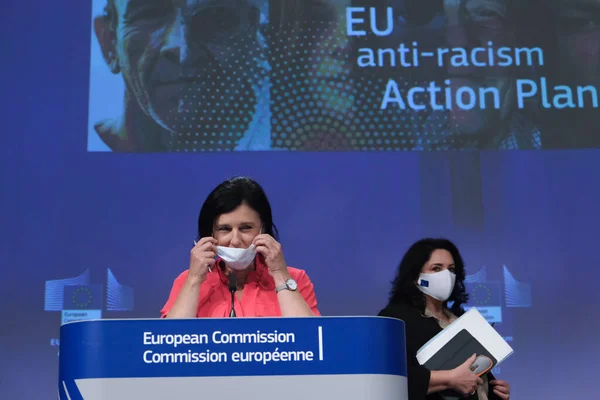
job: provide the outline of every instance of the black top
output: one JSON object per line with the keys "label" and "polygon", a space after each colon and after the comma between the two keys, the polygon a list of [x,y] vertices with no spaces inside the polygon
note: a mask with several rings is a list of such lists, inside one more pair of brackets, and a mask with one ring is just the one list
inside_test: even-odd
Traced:
{"label": "black top", "polygon": [[[442,329],[435,318],[424,316],[416,307],[406,304],[400,304],[396,305],[389,305],[379,312],[379,316],[391,317],[403,320],[405,324],[407,365],[408,395],[408,400],[439,400],[443,398],[437,393],[427,394],[430,378],[430,371],[418,363],[416,356],[418,350],[429,340],[442,331]],[[489,385],[488,400],[500,400]],[[477,400],[479,395],[475,394],[467,398],[470,400]],[[488,371],[487,376],[490,381],[495,379],[492,374]]]}

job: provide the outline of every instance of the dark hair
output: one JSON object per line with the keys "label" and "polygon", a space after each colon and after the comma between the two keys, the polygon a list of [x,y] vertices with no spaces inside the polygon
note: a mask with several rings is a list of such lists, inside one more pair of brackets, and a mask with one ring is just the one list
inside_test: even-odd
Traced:
{"label": "dark hair", "polygon": [[278,232],[272,218],[271,206],[263,189],[257,182],[250,178],[246,177],[234,177],[218,185],[207,197],[201,209],[198,220],[198,233],[199,237],[211,236],[213,232],[214,221],[222,214],[229,213],[244,203],[257,212],[260,217],[263,229],[263,233],[268,234],[278,240]]}
{"label": "dark hair", "polygon": [[416,287],[416,282],[421,272],[422,268],[430,258],[432,253],[436,250],[441,249],[446,250],[452,255],[455,266],[456,281],[452,294],[445,304],[449,302],[453,303],[450,309],[454,314],[458,316],[464,313],[462,306],[468,299],[464,284],[466,274],[463,260],[457,248],[451,241],[442,238],[438,239],[426,238],[418,241],[411,246],[405,254],[400,264],[396,275],[392,283],[392,288],[390,293],[389,304],[407,304],[416,307],[422,314],[425,309],[425,295]]}

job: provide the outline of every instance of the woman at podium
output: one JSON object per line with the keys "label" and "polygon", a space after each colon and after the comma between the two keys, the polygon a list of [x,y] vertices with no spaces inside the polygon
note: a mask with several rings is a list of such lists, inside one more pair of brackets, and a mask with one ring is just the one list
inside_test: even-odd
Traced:
{"label": "woman at podium", "polygon": [[174,281],[169,297],[161,312],[161,316],[167,318],[221,317],[272,317],[279,316],[290,317],[319,315],[313,284],[304,270],[293,268],[287,265],[272,217],[271,207],[263,188],[251,178],[237,177],[221,183],[207,197],[201,209],[198,220],[198,235],[190,254],[189,268],[181,273]]}
{"label": "woman at podium", "polygon": [[[457,392],[471,400],[506,400],[510,398],[510,387],[507,382],[495,379],[490,371],[481,378],[470,369],[476,357],[472,357],[455,369],[447,371],[431,371],[418,363],[416,356],[418,350],[439,332],[464,313],[462,306],[468,298],[464,285],[465,269],[461,255],[454,244],[444,239],[422,239],[411,246],[404,256],[394,280],[388,304],[378,315],[401,319],[405,322],[408,375],[407,373],[409,400],[435,400],[444,399],[440,392],[448,391]],[[422,285],[417,283],[427,281]],[[450,301],[452,306],[448,307]]]}

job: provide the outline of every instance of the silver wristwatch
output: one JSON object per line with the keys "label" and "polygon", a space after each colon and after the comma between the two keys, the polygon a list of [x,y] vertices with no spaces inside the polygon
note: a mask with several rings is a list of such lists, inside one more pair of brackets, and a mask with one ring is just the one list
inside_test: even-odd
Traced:
{"label": "silver wristwatch", "polygon": [[284,284],[277,287],[276,288],[276,293],[279,293],[280,291],[285,290],[296,291],[297,289],[297,283],[294,279],[290,278],[286,280]]}

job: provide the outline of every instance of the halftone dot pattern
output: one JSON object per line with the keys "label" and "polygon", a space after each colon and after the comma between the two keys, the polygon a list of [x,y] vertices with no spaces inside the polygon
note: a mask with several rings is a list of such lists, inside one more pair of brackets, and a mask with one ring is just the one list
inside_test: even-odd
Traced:
{"label": "halftone dot pattern", "polygon": [[[364,46],[376,52],[381,48],[393,48],[404,41],[410,46],[415,42],[420,52],[429,51],[445,44],[445,36],[425,30],[418,32],[424,40],[398,37],[394,39],[371,37],[352,42],[346,33],[345,16],[322,12],[320,16],[329,15],[330,19],[302,15],[294,16],[273,28],[270,37],[269,59],[272,66],[272,142],[274,148],[293,150],[353,151],[456,150],[463,149],[498,148],[499,142],[510,130],[518,113],[510,113],[500,120],[501,110],[481,110],[476,107],[469,111],[459,110],[458,104],[467,104],[470,100],[467,94],[458,99],[455,89],[445,81],[450,78],[447,70],[436,65],[432,68],[374,67],[359,68],[357,61],[359,47]],[[392,103],[382,108],[387,83],[394,80],[405,107]],[[439,110],[432,106],[431,95],[426,90],[433,81],[440,90],[436,94],[436,105],[444,107],[448,103],[452,108]],[[421,88],[414,96],[414,103],[425,107],[421,110],[410,108],[409,91],[413,88]],[[482,78],[474,76],[472,81],[464,83],[475,92]],[[529,148],[528,140],[518,140]],[[533,134],[528,130],[522,133],[527,137]],[[432,37],[438,37],[439,42],[430,41]]]}
{"label": "halftone dot pattern", "polygon": [[[359,68],[357,64],[356,44],[347,35],[343,17],[307,17],[301,13],[298,18],[268,26],[262,33],[251,30],[239,32],[221,40],[219,45],[208,46],[209,52],[201,67],[181,73],[185,82],[178,98],[162,121],[169,129],[165,144],[169,151],[186,152],[211,151],[229,151],[253,146],[240,143],[251,139],[259,129],[274,150],[308,151],[392,151],[482,149],[482,135],[473,127],[486,116],[479,110],[460,112],[431,109],[429,94],[424,90],[414,96],[414,103],[426,105],[424,110],[412,110],[408,103],[408,92],[413,87],[427,88],[432,80],[442,89],[437,96],[437,104],[446,104],[444,86],[446,71],[437,70],[430,76],[422,70],[387,67]],[[392,78],[395,82],[405,107],[392,102],[382,109],[387,84]],[[509,122],[498,128],[498,138],[508,129]],[[368,40],[370,49],[377,49],[378,40]],[[506,140],[501,146],[511,146]]]}
{"label": "halftone dot pattern", "polygon": [[[421,112],[408,109],[403,110],[393,103],[382,111],[381,106],[390,73],[384,74],[357,68],[348,37],[344,35],[332,36],[332,32],[344,32],[338,26],[329,22],[304,21],[299,27],[278,28],[276,39],[271,42],[269,58],[273,67],[272,90],[272,133],[273,147],[291,150],[342,151],[392,151],[432,149],[438,146],[455,146],[456,139],[450,139],[444,134],[448,115],[443,113],[433,114],[431,110]],[[404,99],[409,88],[429,84],[424,81],[419,81],[395,74],[394,78]],[[417,94],[416,102],[427,101],[424,94]]]}
{"label": "halftone dot pattern", "polygon": [[268,85],[268,75],[265,49],[261,47],[254,32],[246,32],[224,41],[222,45],[213,50],[212,58],[201,67],[185,72],[181,77],[191,82],[182,87],[177,105],[171,111],[165,121],[171,132],[168,138],[167,147],[169,151],[182,152],[217,151],[232,151],[249,128],[253,118],[268,118],[268,109],[258,107],[257,88],[261,85]]}
{"label": "halftone dot pattern", "polygon": [[330,26],[327,22],[307,22],[301,31],[279,27],[271,35],[269,58],[273,67],[271,108],[272,112],[272,144],[274,148],[293,150],[342,150],[347,147],[350,139],[349,135],[354,132],[352,123],[353,85],[349,60],[347,54],[347,38],[332,36]]}
{"label": "halftone dot pattern", "polygon": [[346,37],[332,35],[331,23],[325,22],[305,21],[297,30],[280,26],[272,35],[273,39],[270,44],[270,59],[273,67],[272,80],[272,143],[274,148],[293,150],[342,150],[348,147],[353,131],[353,85],[348,54],[348,41]]}
{"label": "halftone dot pattern", "polygon": [[[398,151],[419,150],[423,147],[446,140],[439,134],[444,125],[444,115],[433,115],[428,111],[415,111],[408,109],[401,109],[397,104],[388,104],[385,110],[381,107],[388,79],[384,77],[358,77],[357,79],[357,86],[359,93],[356,106],[358,119],[357,124],[358,130],[363,136],[362,141],[366,143],[366,149],[363,144],[359,150]],[[422,85],[425,83],[400,76],[395,78],[399,91],[405,100],[409,87]],[[425,99],[420,93],[415,96],[415,102],[421,102]]]}

